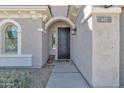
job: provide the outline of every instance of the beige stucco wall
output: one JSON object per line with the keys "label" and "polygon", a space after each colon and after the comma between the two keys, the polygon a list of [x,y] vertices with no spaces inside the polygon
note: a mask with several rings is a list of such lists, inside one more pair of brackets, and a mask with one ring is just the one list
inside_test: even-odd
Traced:
{"label": "beige stucco wall", "polygon": [[[93,22],[93,33],[92,37],[93,43],[92,47],[93,51],[93,56],[92,67],[93,65],[92,72],[93,70],[92,77],[93,87],[119,87],[119,47],[120,43],[119,42],[120,38],[119,36],[120,29],[119,25],[120,25],[119,21],[119,17],[121,10],[119,7],[112,7],[108,9],[102,8],[94,7],[92,12]],[[102,18],[102,21],[98,21],[98,18]],[[111,21],[110,21],[107,19],[108,17],[111,18]]]}
{"label": "beige stucco wall", "polygon": [[84,12],[82,8],[79,15],[80,16],[78,16],[75,24],[77,29],[77,32],[75,36],[72,35],[71,38],[71,58],[74,62],[82,74],[89,83],[91,86],[92,82],[92,28],[91,30],[90,25],[93,25],[87,21],[91,21],[91,18],[88,20],[83,24],[81,24],[81,20],[84,19]]}
{"label": "beige stucco wall", "polygon": [[[71,57],[85,78],[89,83],[92,87],[119,87],[119,30],[119,18],[120,8],[116,7],[111,8],[107,10],[108,9],[101,8],[97,7],[99,8],[93,8],[92,13],[92,17],[91,17],[87,20],[83,21],[83,24],[81,24],[81,19],[83,19],[85,14],[85,13],[82,9],[76,21],[76,24],[77,32],[76,36],[71,37],[71,42],[72,50]],[[112,18],[112,22],[97,22],[97,16],[105,17],[107,16]]]}
{"label": "beige stucco wall", "polygon": [[[32,54],[33,58],[32,56],[33,67],[41,67],[42,63],[42,57],[41,59],[42,55],[42,32],[38,32],[37,29],[38,29],[40,24],[40,20],[36,19],[37,20],[31,19],[23,18],[25,19],[19,18],[21,19],[11,19],[14,20],[21,25],[22,31],[22,47],[21,45],[22,49],[22,54]],[[3,19],[0,19],[1,22]]]}
{"label": "beige stucco wall", "polygon": [[[94,24],[93,43],[93,81],[94,87],[119,87],[119,62],[118,58],[119,56],[119,38],[118,34],[119,32],[117,27],[120,26],[117,24],[119,24],[117,20],[119,20],[119,19],[118,15],[111,15],[103,14],[101,15],[96,15],[92,18],[94,18],[93,22]],[[95,17],[97,16],[111,16],[112,18],[112,23],[97,23]]]}
{"label": "beige stucco wall", "polygon": [[42,47],[41,45],[42,49],[42,65],[44,65],[47,61],[49,54],[49,33],[42,33]]}
{"label": "beige stucco wall", "polygon": [[[49,54],[51,55],[55,55],[56,61],[58,58],[58,46],[57,48],[58,44],[58,28],[61,27],[70,27],[68,24],[62,21],[57,21],[51,25],[48,30],[49,34]],[[51,34],[54,33],[56,34],[56,48],[54,49],[52,48],[52,44],[51,40],[52,42],[51,38]]]}

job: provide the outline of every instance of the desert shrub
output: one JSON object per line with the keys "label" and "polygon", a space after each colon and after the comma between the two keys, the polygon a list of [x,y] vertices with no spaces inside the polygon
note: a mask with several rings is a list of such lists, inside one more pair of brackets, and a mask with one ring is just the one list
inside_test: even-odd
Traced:
{"label": "desert shrub", "polygon": [[0,88],[26,88],[30,87],[31,82],[31,78],[29,76],[27,72],[21,72],[17,74],[16,71],[17,70],[13,70],[8,72],[2,73],[0,73]]}

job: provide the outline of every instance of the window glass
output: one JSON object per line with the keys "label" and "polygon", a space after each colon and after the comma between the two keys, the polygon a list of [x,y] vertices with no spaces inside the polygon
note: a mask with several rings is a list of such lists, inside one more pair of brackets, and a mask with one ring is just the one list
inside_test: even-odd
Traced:
{"label": "window glass", "polygon": [[7,25],[7,26],[5,30],[5,52],[17,52],[17,27],[15,25],[11,24]]}
{"label": "window glass", "polygon": [[52,48],[55,49],[56,47],[56,34],[54,33],[52,33]]}

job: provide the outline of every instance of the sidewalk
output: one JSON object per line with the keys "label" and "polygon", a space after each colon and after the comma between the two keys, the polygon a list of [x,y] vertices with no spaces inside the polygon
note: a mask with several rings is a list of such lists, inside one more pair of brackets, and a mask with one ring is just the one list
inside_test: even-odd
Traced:
{"label": "sidewalk", "polygon": [[52,73],[50,77],[46,87],[49,88],[88,88],[88,85],[82,77],[81,75],[73,63],[63,62],[59,62],[61,63],[56,63]]}

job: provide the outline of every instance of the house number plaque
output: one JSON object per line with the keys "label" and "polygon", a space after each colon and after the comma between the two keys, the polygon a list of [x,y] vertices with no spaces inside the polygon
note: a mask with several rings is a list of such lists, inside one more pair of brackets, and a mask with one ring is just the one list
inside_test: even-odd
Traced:
{"label": "house number plaque", "polygon": [[112,17],[108,16],[97,16],[97,22],[102,23],[111,23],[112,21]]}

